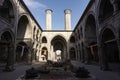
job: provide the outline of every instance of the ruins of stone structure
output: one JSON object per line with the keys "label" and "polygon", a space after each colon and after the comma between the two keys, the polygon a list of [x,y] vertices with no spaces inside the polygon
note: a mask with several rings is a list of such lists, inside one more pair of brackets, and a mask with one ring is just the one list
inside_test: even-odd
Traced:
{"label": "ruins of stone structure", "polygon": [[52,30],[52,13],[53,11],[49,9],[46,10],[46,30],[43,30],[31,13],[25,4],[22,0],[0,0],[0,63],[7,63],[7,67],[11,67],[12,66],[16,63],[22,62],[31,63],[37,61],[45,61],[48,59],[53,61],[57,61],[59,60],[63,61],[68,59],[73,60],[77,60],[86,63],[95,62],[100,64],[101,69],[107,69],[108,67],[108,63],[111,62],[119,62],[120,60],[120,27],[120,0],[90,0],[90,1],[84,12],[74,29],[75,30],[71,30],[71,10],[67,9],[64,11],[65,17],[65,30]]}

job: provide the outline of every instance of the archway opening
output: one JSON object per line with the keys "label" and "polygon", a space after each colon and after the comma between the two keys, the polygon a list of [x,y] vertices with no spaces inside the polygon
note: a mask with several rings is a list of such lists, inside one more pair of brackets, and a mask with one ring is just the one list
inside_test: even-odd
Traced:
{"label": "archway opening", "polygon": [[119,52],[117,43],[116,38],[114,34],[110,29],[106,29],[106,31],[105,29],[102,35],[102,40],[101,40],[103,44],[103,48],[102,46],[103,50],[104,53],[102,54],[105,54],[105,58],[106,58],[108,62],[119,62],[120,61],[119,56]]}
{"label": "archway opening", "polygon": [[59,50],[56,50],[55,54],[56,52],[56,58],[59,63],[61,60],[61,52],[63,51]]}
{"label": "archway opening", "polygon": [[75,37],[73,36],[70,37],[70,42],[73,43],[75,43]]}
{"label": "archway opening", "polygon": [[75,48],[71,47],[73,48],[70,48],[69,52],[70,50],[70,59],[72,60],[76,60],[76,57]]}
{"label": "archway opening", "polygon": [[44,35],[44,37],[42,37],[42,43],[47,43],[47,39]]}
{"label": "archway opening", "polygon": [[28,24],[29,22],[27,16],[23,15],[19,20],[18,24],[17,33],[17,39],[22,40],[25,38],[28,38],[30,36],[30,32],[31,30],[29,25]]}
{"label": "archway opening", "polygon": [[100,6],[99,9],[99,17],[100,21],[101,21],[112,15],[114,11],[113,6],[110,1],[111,0],[101,0]]}
{"label": "archway opening", "polygon": [[9,45],[13,44],[12,40],[13,42],[13,39],[11,33],[8,31],[4,32],[1,36],[0,45],[0,63],[6,63],[8,61],[9,53],[10,55],[9,51],[10,47],[9,49]]}
{"label": "archway opening", "polygon": [[5,2],[1,3],[0,8],[0,16],[4,19],[11,23],[15,22],[14,21],[13,18],[14,20],[14,12],[12,2],[11,4],[10,0],[5,0],[3,1]]}
{"label": "archway opening", "polygon": [[44,61],[48,60],[48,51],[46,47],[44,47],[43,46],[41,55],[42,61]]}
{"label": "archway opening", "polygon": [[[53,51],[52,55],[55,56],[51,58],[55,61],[59,61],[60,58],[60,61],[64,61],[65,60],[67,56],[66,51],[67,53],[66,48],[67,44],[66,46],[66,40],[61,36],[57,35],[59,36],[54,37],[51,42],[51,46],[53,46]],[[55,52],[59,51],[60,53],[60,55],[56,55],[58,54]]]}
{"label": "archway opening", "polygon": [[89,58],[90,61],[96,61],[96,63],[99,59],[98,58],[98,51],[97,47],[98,49],[97,45],[97,41],[96,30],[96,26],[95,17],[91,14],[90,14],[87,19],[85,29],[85,38],[86,42],[85,40],[86,48],[86,54]]}
{"label": "archway opening", "polygon": [[28,45],[24,42],[20,42],[17,44],[16,51],[16,61],[19,62],[28,62],[28,58],[29,50]]}

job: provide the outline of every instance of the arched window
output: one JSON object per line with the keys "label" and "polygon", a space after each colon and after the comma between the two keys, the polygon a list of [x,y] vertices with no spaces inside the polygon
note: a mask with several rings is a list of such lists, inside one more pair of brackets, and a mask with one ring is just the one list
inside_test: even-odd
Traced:
{"label": "arched window", "polygon": [[91,14],[87,16],[89,17],[86,19],[85,30],[85,38],[87,42],[87,45],[92,45],[97,43],[96,29],[96,26],[95,17]]}
{"label": "arched window", "polygon": [[108,17],[112,15],[114,10],[113,7],[113,6],[110,1],[111,0],[101,0],[100,6],[99,9],[99,17],[100,21],[101,21]]}
{"label": "arched window", "polygon": [[83,37],[82,26],[80,29],[80,35],[82,39]]}
{"label": "arched window", "polygon": [[70,41],[71,43],[75,43],[75,37],[73,36],[71,36]]}
{"label": "arched window", "polygon": [[47,40],[45,36],[42,38],[42,43],[47,43]]}
{"label": "arched window", "polygon": [[47,60],[48,58],[48,51],[46,47],[43,47],[42,50],[41,54],[42,60]]}
{"label": "arched window", "polygon": [[35,36],[36,26],[34,26],[33,35],[34,40],[35,38]]}
{"label": "arched window", "polygon": [[36,39],[37,41],[39,39],[38,34],[39,34],[39,30],[37,30]]}
{"label": "arched window", "polygon": [[73,48],[70,48],[70,58],[71,60],[75,60],[76,58],[75,48],[71,47]]}
{"label": "arched window", "polygon": [[10,0],[4,0],[2,4],[1,2],[0,9],[0,16],[2,17],[10,22],[13,22],[11,20],[15,19],[14,18],[14,13],[12,3],[11,4]]}

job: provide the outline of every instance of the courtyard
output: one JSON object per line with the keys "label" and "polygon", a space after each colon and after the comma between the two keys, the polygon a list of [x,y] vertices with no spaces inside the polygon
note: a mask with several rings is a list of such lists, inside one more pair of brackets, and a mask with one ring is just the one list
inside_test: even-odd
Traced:
{"label": "courtyard", "polygon": [[[87,69],[88,69],[88,70],[92,76],[93,76],[95,80],[120,80],[120,70],[117,68],[120,68],[120,64],[119,66],[114,64],[113,66],[118,66],[116,67],[116,71],[114,70],[113,72],[112,70],[108,71],[102,71],[100,70],[98,65],[92,65],[94,64],[88,65],[84,64],[77,61],[72,61],[72,65],[73,63],[76,67],[83,66]],[[15,67],[16,69],[14,71],[10,72],[4,72],[2,71],[3,67],[1,65],[0,68],[0,80],[20,80],[20,77],[24,75],[26,70],[30,69],[32,67],[39,67],[43,65],[43,63],[37,63],[30,65],[16,64]],[[49,74],[45,75],[46,74],[41,74],[39,77],[39,79],[34,79],[37,80],[80,80],[74,76],[72,72],[68,71],[64,72],[66,71],[61,70],[57,71],[55,70],[53,71]],[[86,80],[88,79],[84,79],[82,80]]]}

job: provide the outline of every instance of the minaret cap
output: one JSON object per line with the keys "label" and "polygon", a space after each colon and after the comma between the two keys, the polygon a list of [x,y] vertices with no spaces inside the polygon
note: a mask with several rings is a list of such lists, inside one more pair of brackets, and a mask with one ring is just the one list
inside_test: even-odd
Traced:
{"label": "minaret cap", "polygon": [[71,12],[71,10],[69,9],[67,9],[65,10],[64,11],[65,14],[70,14]]}
{"label": "minaret cap", "polygon": [[50,9],[46,9],[45,12],[47,13],[51,13],[54,12]]}

